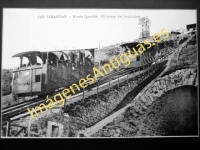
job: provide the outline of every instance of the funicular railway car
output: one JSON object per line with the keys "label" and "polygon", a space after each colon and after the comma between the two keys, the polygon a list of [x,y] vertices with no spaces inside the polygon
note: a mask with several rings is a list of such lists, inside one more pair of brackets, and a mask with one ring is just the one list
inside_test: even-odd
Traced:
{"label": "funicular railway car", "polygon": [[[36,51],[32,51],[20,53],[13,56],[14,57],[20,57],[20,65],[17,69],[13,70],[12,94],[16,100],[20,97],[39,95],[48,93],[58,88],[70,86],[70,85],[79,81],[81,77],[85,77],[89,73],[91,73],[94,66],[94,52],[95,48],[91,49],[70,50],[54,51],[44,52]],[[23,60],[26,58],[29,62],[25,64]]]}
{"label": "funicular railway car", "polygon": [[[152,37],[143,38],[137,39],[133,42],[124,43],[120,45],[119,45],[122,50],[123,48],[123,52],[127,52],[127,56],[128,54],[129,49],[133,55],[135,54],[132,49],[133,47],[137,51],[140,46],[136,46],[139,44],[141,44],[144,46],[145,50],[145,51],[141,52],[143,53],[141,54],[138,52],[139,55],[137,57],[133,58],[130,57],[131,64],[128,67],[128,68],[133,67],[147,66],[152,64],[156,62],[154,61],[159,61],[169,50],[170,49],[174,49],[175,46],[176,48],[175,40],[171,40],[174,38],[171,35],[166,38],[162,37],[163,40],[159,42],[155,42]],[[151,45],[150,49],[149,47],[148,49],[149,45],[150,44],[145,44],[144,42],[147,38],[148,40]],[[124,68],[126,68],[125,66]]]}
{"label": "funicular railway car", "polygon": [[[147,45],[144,44],[139,42],[128,42],[130,43],[125,43],[120,45],[123,50],[123,52],[126,52],[129,57],[130,61],[130,65],[127,67],[123,67],[125,68],[129,68],[133,67],[136,68],[144,65],[148,65],[152,63],[155,59],[155,56],[157,52],[158,54],[156,46],[152,46],[148,49],[147,50]],[[142,53],[141,55],[138,51],[137,45],[139,44],[143,44],[143,45],[146,50],[142,52]],[[135,52],[133,50],[134,47],[135,49],[136,50],[138,54],[135,58],[131,58],[129,55],[128,51],[130,51],[132,55],[135,55]],[[153,45],[154,43],[152,42],[151,44]]]}

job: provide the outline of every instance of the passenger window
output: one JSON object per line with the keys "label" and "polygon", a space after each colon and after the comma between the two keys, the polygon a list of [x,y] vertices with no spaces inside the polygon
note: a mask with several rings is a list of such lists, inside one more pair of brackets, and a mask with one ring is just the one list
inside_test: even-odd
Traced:
{"label": "passenger window", "polygon": [[41,69],[36,69],[35,82],[40,82],[40,79]]}
{"label": "passenger window", "polygon": [[40,82],[40,75],[36,75],[35,78],[35,82]]}

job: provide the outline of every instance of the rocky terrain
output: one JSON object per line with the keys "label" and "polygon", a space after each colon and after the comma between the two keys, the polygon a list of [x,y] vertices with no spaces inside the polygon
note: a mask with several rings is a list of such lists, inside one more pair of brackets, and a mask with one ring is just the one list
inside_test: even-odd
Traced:
{"label": "rocky terrain", "polygon": [[3,69],[2,72],[2,93],[1,104],[3,108],[12,104],[13,103],[13,99],[11,94],[12,86],[11,88],[12,78],[12,70],[7,69]]}
{"label": "rocky terrain", "polygon": [[189,42],[180,52],[179,54],[178,52],[172,60],[170,64],[170,69],[164,74],[168,74],[177,70],[177,69],[192,68],[197,68],[197,45],[193,42]]}
{"label": "rocky terrain", "polygon": [[5,95],[7,95],[11,93],[11,89],[12,77],[12,70],[7,69],[3,69],[2,72],[2,84],[1,82],[2,86],[2,93],[3,97]]}
{"label": "rocky terrain", "polygon": [[[150,81],[154,79],[156,75],[163,70],[163,68],[159,68],[161,69],[156,72],[158,73],[151,72],[152,75],[148,78],[147,74],[144,74],[144,76],[135,80],[129,81],[129,84],[123,83],[120,86],[120,88],[117,92],[117,87],[114,87],[112,91],[103,91],[98,98],[95,95],[90,98],[85,99],[85,101],[82,101],[72,106],[67,106],[67,107],[64,111],[64,112],[69,114],[70,118],[69,122],[72,130],[69,132],[72,133],[68,136],[75,136],[75,133],[80,130],[83,130],[94,125],[95,124],[106,117],[123,107],[128,103],[130,103],[132,99],[132,97],[136,96],[142,88],[146,86]],[[130,92],[132,94],[127,94]]]}
{"label": "rocky terrain", "polygon": [[111,122],[91,136],[94,137],[123,137],[146,136],[159,136],[192,135],[198,135],[198,128],[197,126],[198,122],[197,114],[198,110],[197,105],[197,88],[192,86],[198,86],[197,65],[197,47],[195,43],[193,38],[186,46],[182,48],[180,52],[175,55],[170,64],[170,68],[159,78],[155,81],[153,85],[144,92],[138,99],[134,100],[131,107],[127,108],[125,112],[118,116]]}
{"label": "rocky terrain", "polygon": [[[197,110],[198,112],[197,104],[197,89],[189,87],[189,88],[181,87],[187,85],[192,85],[197,86],[198,82],[197,77],[197,68],[193,69],[186,69],[178,70],[168,75],[163,76],[157,79],[152,86],[145,91],[138,99],[134,99],[131,106],[122,114],[115,119],[115,120],[93,135],[91,136],[117,136],[117,137],[121,136],[125,137],[134,136],[151,136],[174,135],[197,135]],[[178,88],[180,90],[172,90]]]}
{"label": "rocky terrain", "polygon": [[198,110],[197,101],[197,89],[194,87],[181,87],[167,93],[162,97],[158,98],[152,105],[148,107],[144,114],[141,114],[135,111],[134,107],[129,107],[124,113],[119,116],[113,121],[91,136],[94,137],[124,137],[147,136],[163,136],[198,135],[198,118],[197,114]]}

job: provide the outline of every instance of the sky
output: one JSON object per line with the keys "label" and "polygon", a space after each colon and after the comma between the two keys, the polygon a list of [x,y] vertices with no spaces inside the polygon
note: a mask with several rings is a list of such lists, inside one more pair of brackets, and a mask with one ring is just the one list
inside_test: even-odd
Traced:
{"label": "sky", "polygon": [[[119,43],[133,41],[139,37],[140,33],[139,17],[141,18],[146,16],[151,20],[150,32],[150,36],[164,28],[168,32],[179,29],[186,29],[186,25],[196,23],[196,10],[172,9],[27,9],[11,8],[13,9],[3,8],[3,23],[2,68],[11,68],[19,66],[19,58],[12,58],[13,55],[21,52],[37,50],[38,51],[44,51],[67,50],[91,48],[100,48]],[[50,16],[58,16],[53,18],[47,18]]]}

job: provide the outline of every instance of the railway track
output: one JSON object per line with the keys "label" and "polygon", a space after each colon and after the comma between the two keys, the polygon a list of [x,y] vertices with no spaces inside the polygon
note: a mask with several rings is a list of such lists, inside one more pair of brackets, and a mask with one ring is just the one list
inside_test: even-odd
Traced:
{"label": "railway track", "polygon": [[[13,109],[25,106],[29,104],[31,104],[43,101],[40,99],[42,98],[37,97],[37,98],[30,99],[26,101],[16,104],[12,105],[13,106],[4,107],[2,110],[3,113],[7,112]],[[130,68],[126,70],[125,69],[115,72],[109,74],[102,78],[98,81],[99,83],[99,85],[101,85],[107,82],[108,81],[110,76],[117,76],[116,75],[116,74],[120,74],[119,77],[120,77],[126,74],[132,70],[132,68]],[[97,86],[97,81],[96,81],[89,87],[93,88]],[[63,88],[59,90],[56,90],[56,92],[58,92],[62,91]],[[82,89],[80,92],[76,92],[77,94],[82,92]],[[50,95],[51,94],[46,94],[48,95],[53,96],[53,94]],[[114,78],[112,77],[112,79],[116,79],[117,77]],[[77,89],[73,89],[76,91],[77,91]]]}
{"label": "railway track", "polygon": [[[30,99],[26,101],[18,103],[19,104],[15,104],[11,106],[5,107],[2,109],[2,113],[5,113],[13,109],[19,108],[20,107],[27,106],[29,104],[38,103],[44,101],[39,97],[31,99]],[[125,69],[115,72],[109,74],[104,76],[104,78],[103,78],[98,81],[100,85],[106,83],[109,79],[109,77],[117,74],[121,74],[120,75],[119,77],[124,75],[125,74],[126,74],[132,70],[132,68],[130,68],[126,70]],[[97,81],[96,81],[89,87],[92,88],[93,88],[97,86]],[[78,89],[73,89],[75,90],[77,94],[82,92],[82,89],[79,93],[77,90]],[[62,91],[63,87],[61,90],[56,90],[56,92],[58,92]],[[50,95],[51,94],[46,94],[48,95],[53,96],[53,94]],[[112,78],[114,79],[113,76]],[[115,78],[117,78],[116,76]]]}
{"label": "railway track", "polygon": [[[27,108],[32,108],[36,106],[37,106],[43,102],[44,104],[46,99],[38,97],[38,98],[31,99],[27,101],[19,103],[9,107],[3,108],[2,113],[3,120],[11,120],[11,121],[25,116],[30,115],[27,111]],[[139,69],[144,67],[143,66],[139,66],[141,67],[133,68],[123,69],[106,75],[102,78],[101,78],[97,81],[96,81],[89,87],[95,90],[95,87],[100,86],[100,87],[105,84],[109,82],[111,82],[118,79],[118,80],[122,80],[119,78],[123,78],[127,77],[127,80],[130,74],[134,74],[134,73],[138,72],[140,73],[133,78],[137,78],[139,77],[146,72],[150,70],[147,69],[142,71],[142,70]],[[82,92],[84,91],[80,91],[80,92],[70,98],[70,99],[75,97],[78,96],[82,95]],[[172,50],[171,52],[170,52],[164,56],[165,58],[173,52]],[[150,67],[152,67],[158,65],[158,63],[155,64]],[[53,94],[52,95],[51,94],[49,98],[52,98]],[[87,93],[88,92],[86,88],[85,93]],[[83,99],[80,96],[79,100]],[[63,89],[56,91],[58,92],[62,90]],[[40,107],[43,109],[45,108]],[[5,123],[5,121],[2,122]],[[145,65],[147,65],[146,63]],[[69,105],[68,103],[67,105]]]}
{"label": "railway track", "polygon": [[[35,98],[25,102],[20,103],[10,107],[5,108],[2,110],[2,114],[3,118],[12,118],[12,120],[28,115],[30,114],[27,112],[27,108],[32,108],[36,106],[37,106],[43,102],[44,103],[46,99],[39,98]],[[105,77],[98,81],[99,86],[101,86],[105,84],[106,82],[107,84],[110,79],[110,83],[118,78],[120,79],[118,80],[122,80],[119,78],[123,77],[127,77],[125,76],[133,71],[133,68],[130,69],[124,70],[122,70],[118,72],[111,73],[111,74]],[[72,98],[83,94],[80,92],[70,98]],[[95,84],[94,82],[93,89],[96,86],[97,82]],[[141,75],[139,74],[135,77],[137,78]],[[112,80],[111,81],[110,78],[110,76],[112,76]],[[134,68],[134,70],[138,69],[139,68]],[[85,92],[87,93],[88,91],[86,90]],[[81,100],[81,99],[82,98],[78,99]],[[16,117],[17,116],[19,117]]]}

